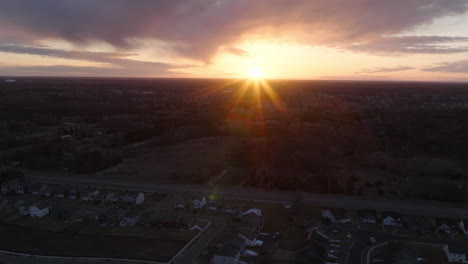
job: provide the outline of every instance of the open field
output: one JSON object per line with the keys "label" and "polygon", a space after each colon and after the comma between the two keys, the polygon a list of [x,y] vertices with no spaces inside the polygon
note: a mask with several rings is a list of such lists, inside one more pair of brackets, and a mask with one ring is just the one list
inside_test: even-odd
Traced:
{"label": "open field", "polygon": [[0,248],[4,250],[25,253],[56,256],[104,257],[123,258],[159,261],[168,261],[187,243],[183,241],[164,239],[154,239],[131,237],[101,236],[78,235],[67,233],[59,233],[43,231],[25,227],[1,224],[0,227]]}
{"label": "open field", "polygon": [[152,150],[146,153],[142,153],[136,156],[126,159],[123,164],[117,171],[113,171],[111,177],[130,179],[149,179],[154,180],[187,183],[205,183],[218,172],[223,170],[226,166],[226,158],[232,147],[240,141],[232,137],[211,137],[187,141],[170,146],[160,147]]}

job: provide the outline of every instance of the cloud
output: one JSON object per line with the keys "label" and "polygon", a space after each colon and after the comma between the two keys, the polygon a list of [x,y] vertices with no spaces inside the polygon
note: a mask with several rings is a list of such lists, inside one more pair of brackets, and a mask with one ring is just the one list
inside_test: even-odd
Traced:
{"label": "cloud", "polygon": [[[355,43],[339,46],[337,47],[344,49],[375,54],[386,55],[415,54],[445,54],[467,52],[468,50],[468,46],[460,46],[461,43],[468,43],[468,37],[457,37],[435,36],[395,36],[391,37],[383,37],[375,39],[372,41],[359,43]],[[454,46],[453,44],[458,44]]]}
{"label": "cloud", "polygon": [[[13,0],[0,0],[0,35],[11,42],[22,41],[30,42],[47,39],[59,39],[77,43],[87,43],[91,41],[103,41],[123,50],[131,48],[135,39],[155,39],[172,44],[175,51],[186,57],[207,61],[223,46],[230,46],[240,41],[248,35],[260,30],[274,37],[295,33],[295,38],[311,45],[336,45],[358,51],[367,51],[365,47],[369,47],[374,51],[379,51],[382,44],[385,51],[394,52],[386,44],[398,47],[398,52],[402,50],[401,40],[407,44],[402,46],[404,52],[412,52],[414,47],[406,43],[410,39],[398,38],[384,38],[421,25],[430,23],[436,18],[451,15],[464,14],[467,10],[467,0],[394,0],[390,1],[368,0],[297,0],[293,1],[287,0],[140,0],[136,1],[120,0]],[[416,52],[441,53],[462,51],[454,48],[434,48],[425,45],[416,47]],[[353,47],[352,43],[362,43]]]}
{"label": "cloud", "polygon": [[423,71],[432,72],[454,73],[464,73],[468,74],[468,60],[462,60],[460,61],[450,62],[446,62],[438,64],[434,66],[427,67],[422,69]]}
{"label": "cloud", "polygon": [[111,52],[101,52],[73,51],[58,49],[53,49],[42,46],[19,45],[5,44],[0,44],[0,52],[14,53],[19,54],[27,54],[66,59],[88,61],[102,63],[108,65],[101,67],[87,67],[65,66],[60,65],[52,66],[13,67],[7,66],[0,67],[4,75],[8,72],[16,72],[20,75],[36,75],[41,72],[45,73],[47,72],[59,75],[68,71],[71,75],[75,76],[79,75],[84,76],[141,76],[170,75],[175,74],[170,70],[186,67],[189,65],[176,65],[156,62],[152,62],[136,60],[125,58],[134,55],[129,53]]}
{"label": "cloud", "polygon": [[395,67],[378,67],[374,68],[364,69],[359,72],[356,73],[358,74],[366,74],[381,73],[396,72],[409,70],[414,69],[414,67],[404,66],[399,66]]}

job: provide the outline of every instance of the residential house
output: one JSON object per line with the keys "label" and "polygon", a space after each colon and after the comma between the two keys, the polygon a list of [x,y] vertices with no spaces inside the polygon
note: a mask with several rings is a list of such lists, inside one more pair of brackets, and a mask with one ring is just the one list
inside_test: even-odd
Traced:
{"label": "residential house", "polygon": [[113,210],[110,210],[98,216],[97,220],[98,220],[99,225],[104,226],[113,226],[118,219],[118,213]]}
{"label": "residential house", "polygon": [[257,234],[249,228],[239,228],[238,233],[239,237],[240,237],[245,240],[245,245],[248,246],[252,247],[257,246],[261,246],[263,243],[263,241],[259,240],[257,240]]}
{"label": "residential house", "polygon": [[241,223],[243,226],[251,228],[253,231],[258,232],[263,228],[264,224],[264,219],[262,215],[257,212],[248,210],[247,213],[243,214],[241,217]]}
{"label": "residential house", "polygon": [[409,230],[416,232],[422,233],[426,233],[430,232],[435,228],[435,224],[433,219],[429,217],[419,216],[407,216],[406,218],[406,222]]}
{"label": "residential house", "polygon": [[19,179],[15,179],[11,180],[2,184],[1,187],[1,191],[2,193],[13,192],[21,194],[24,194],[24,186],[21,180]]}
{"label": "residential house", "polygon": [[69,191],[68,194],[68,199],[73,200],[77,200],[79,197],[79,193],[77,189],[73,189]]}
{"label": "residential house", "polygon": [[234,264],[241,263],[240,257],[245,250],[245,240],[239,236],[235,236],[222,245],[222,247],[217,250],[214,254],[211,261],[212,264]]}
{"label": "residential house", "polygon": [[19,207],[19,214],[22,215],[27,216],[25,215],[30,215],[30,207],[31,207],[38,204],[38,202],[34,201],[25,201],[27,202],[23,202]]}
{"label": "residential house", "polygon": [[192,203],[192,208],[195,209],[200,209],[205,207],[207,203],[206,198],[204,197],[201,199],[195,199],[191,201]]}
{"label": "residential house", "polygon": [[62,199],[66,197],[66,192],[64,188],[65,187],[59,187],[57,188],[56,189],[56,190],[54,194],[54,197],[58,199]]}
{"label": "residential house", "polygon": [[383,255],[383,264],[417,264],[418,262],[418,258],[415,251],[407,246],[406,244],[398,242],[389,242]]}
{"label": "residential house", "polygon": [[207,209],[211,211],[216,211],[218,206],[217,205],[217,201],[214,199],[208,199],[207,204]]}
{"label": "residential house", "polygon": [[326,209],[324,210],[322,210],[322,217],[326,219],[332,223],[337,223],[337,221],[333,214],[332,214],[330,210]]}
{"label": "residential house", "polygon": [[91,201],[97,198],[99,194],[99,190],[95,189],[97,190],[91,189],[93,190],[82,190],[80,198],[83,201]]}
{"label": "residential house", "polygon": [[139,221],[141,216],[141,213],[138,211],[130,211],[121,218],[120,225],[121,226],[131,227],[136,225]]}
{"label": "residential house", "polygon": [[105,194],[104,202],[109,203],[116,204],[119,200],[119,196],[112,192]]}
{"label": "residential house", "polygon": [[460,220],[458,226],[463,235],[468,235],[468,221],[464,220]]}
{"label": "residential house", "polygon": [[448,259],[450,263],[468,263],[468,248],[465,244],[457,243],[452,243],[449,245],[444,245],[443,249],[445,254],[446,254]]}
{"label": "residential house", "polygon": [[52,197],[54,193],[54,189],[50,186],[46,186],[46,187],[43,192],[42,195],[42,196],[47,197]]}
{"label": "residential house", "polygon": [[38,217],[40,218],[45,216],[49,214],[50,213],[49,208],[50,210],[50,205],[43,203],[39,203],[34,205],[33,204],[30,208],[29,206],[29,212],[32,217]]}
{"label": "residential house", "polygon": [[306,241],[303,246],[297,252],[293,262],[291,263],[298,264],[308,264],[310,263],[323,264],[327,263],[327,250],[320,245],[312,241]]}
{"label": "residential house", "polygon": [[330,210],[337,222],[338,223],[342,224],[351,223],[352,219],[352,215],[351,211],[348,210],[343,208],[332,208]]}
{"label": "residential house", "polygon": [[238,264],[240,260],[241,252],[240,248],[239,248],[234,245],[229,244],[225,244],[217,250],[215,252],[212,257],[211,264]]}
{"label": "residential house", "polygon": [[439,232],[443,232],[449,234],[456,234],[462,232],[459,228],[459,221],[451,219],[443,218],[436,218],[436,230]]}
{"label": "residential house", "polygon": [[400,214],[392,212],[383,212],[382,215],[382,224],[385,226],[403,227],[402,217]]}
{"label": "residential house", "polygon": [[140,192],[131,192],[133,193],[129,193],[121,197],[121,199],[129,205],[133,205],[134,206],[143,204],[145,200],[145,196],[144,193]]}
{"label": "residential house", "polygon": [[15,187],[14,185],[15,191],[14,189],[15,193],[20,194],[25,194],[26,192],[26,185],[25,187],[24,183],[20,182],[18,182],[18,185],[17,183]]}
{"label": "residential house", "polygon": [[48,185],[39,183],[33,183],[35,184],[31,184],[29,187],[30,192],[35,196],[42,196],[44,192]]}
{"label": "residential house", "polygon": [[376,210],[370,209],[360,209],[362,210],[357,210],[357,218],[360,224],[373,224],[377,223],[377,215]]}

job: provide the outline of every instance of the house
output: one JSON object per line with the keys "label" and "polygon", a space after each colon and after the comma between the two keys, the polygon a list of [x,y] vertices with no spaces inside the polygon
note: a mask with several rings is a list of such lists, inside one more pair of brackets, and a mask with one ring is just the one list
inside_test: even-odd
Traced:
{"label": "house", "polygon": [[383,264],[417,264],[418,262],[418,258],[415,251],[407,246],[406,244],[398,242],[391,242],[393,241],[389,242],[384,253],[383,258]]}
{"label": "house", "polygon": [[76,222],[81,220],[83,216],[83,212],[80,210],[76,210],[75,208],[65,207],[58,207],[58,208],[54,206],[54,209],[50,212],[52,216],[58,218],[56,219],[62,220],[66,222]]}
{"label": "house", "polygon": [[143,204],[145,200],[145,196],[144,193],[140,192],[139,193],[135,192],[131,193],[121,196],[121,199],[129,205],[141,205]]}
{"label": "house", "polygon": [[351,223],[352,219],[352,214],[349,210],[342,208],[333,208],[330,210],[333,215],[338,223],[342,224]]}
{"label": "house", "polygon": [[458,226],[463,235],[468,235],[468,221],[464,220],[460,220],[458,224]]}
{"label": "house", "polygon": [[241,249],[235,245],[229,244],[224,244],[224,245],[219,248],[219,249],[215,251],[211,260],[211,264],[235,264],[240,263],[239,261],[241,254]]}
{"label": "house", "polygon": [[[14,180],[11,180],[2,184],[1,187],[1,191],[2,193],[13,192],[17,193],[24,194],[24,186],[21,181],[22,180],[16,179],[12,179]],[[18,192],[19,191],[21,192]]]}
{"label": "house", "polygon": [[377,221],[377,215],[376,210],[370,209],[360,209],[362,210],[357,210],[357,218],[359,222],[359,223],[364,224],[366,223],[371,224],[375,224]]}
{"label": "house", "polygon": [[382,215],[382,224],[385,226],[403,227],[402,217],[400,214],[392,212],[383,212]]}
{"label": "house", "polygon": [[449,234],[456,234],[458,233],[463,231],[459,229],[459,221],[454,220],[445,218],[436,218],[436,230],[439,232],[443,232]]}
{"label": "house", "polygon": [[434,228],[435,226],[434,221],[432,218],[421,216],[407,216],[406,218],[406,222],[409,230],[416,232],[422,233],[426,233],[431,232]]}
{"label": "house", "polygon": [[15,193],[20,194],[25,194],[26,192],[26,188],[24,184],[20,182],[15,186]]}
{"label": "house", "polygon": [[241,218],[241,224],[244,226],[251,228],[253,231],[258,232],[263,228],[264,222],[263,216],[257,212],[253,211],[248,212],[248,213],[243,214]]}
{"label": "house", "polygon": [[104,202],[112,203],[114,204],[118,202],[119,200],[119,196],[112,192],[105,194]]}
{"label": "house", "polygon": [[52,187],[50,186],[46,186],[46,187],[43,192],[42,195],[45,197],[52,197],[54,193],[54,191]]}
{"label": "house", "polygon": [[99,225],[104,226],[113,226],[117,220],[118,218],[118,213],[112,210],[110,210],[98,216],[97,218]]}
{"label": "house", "polygon": [[213,199],[209,199],[207,203],[207,209],[211,211],[216,211],[217,209],[217,201]]}
{"label": "house", "polygon": [[45,216],[49,214],[50,213],[49,208],[51,207],[47,204],[43,203],[39,203],[34,205],[33,204],[30,208],[29,206],[29,212],[32,217],[38,217],[40,218]]}
{"label": "house", "polygon": [[326,260],[327,253],[326,249],[325,249],[321,246],[320,245],[313,242],[310,242],[306,241],[303,246],[297,252],[293,262],[291,263],[298,264],[307,264],[312,263],[323,264],[327,263],[327,258]]}
{"label": "house", "polygon": [[30,186],[29,187],[30,192],[35,196],[42,196],[44,192],[47,187],[47,185],[45,184],[35,183]]}
{"label": "house", "polygon": [[73,138],[73,136],[68,134],[66,135],[61,136],[61,140],[64,141],[71,141]]}
{"label": "house", "polygon": [[205,197],[201,198],[203,199],[195,199],[191,201],[192,203],[192,208],[195,209],[200,209],[206,206],[207,202]]}
{"label": "house", "polygon": [[450,263],[468,263],[468,248],[467,246],[463,244],[451,243],[449,247],[449,245],[444,245],[443,249],[445,254],[446,254],[448,259]]}
{"label": "house", "polygon": [[328,220],[332,223],[337,223],[337,221],[333,214],[332,214],[330,210],[326,209],[327,210],[322,210],[322,217]]}
{"label": "house", "polygon": [[138,222],[140,220],[141,214],[139,211],[130,211],[122,217],[120,222],[120,226],[124,226],[128,227],[135,226]]}
{"label": "house", "polygon": [[249,209],[241,214],[241,216],[244,216],[250,214],[254,214],[258,216],[262,216],[262,211],[260,209],[252,208],[253,209]]}
{"label": "house", "polygon": [[78,193],[77,189],[73,189],[69,191],[68,194],[68,199],[73,200],[77,200],[79,197],[79,191]]}
{"label": "house", "polygon": [[64,188],[62,187],[58,188],[57,188],[54,194],[54,197],[58,199],[62,199],[66,197],[66,193]]}
{"label": "house", "polygon": [[245,240],[244,244],[247,246],[253,247],[255,246],[259,246],[263,245],[263,241],[259,240],[257,240],[257,236],[255,232],[254,232],[249,228],[239,228],[238,233],[239,237],[240,237]]}
{"label": "house", "polygon": [[99,194],[99,190],[83,190],[81,193],[81,197],[79,198],[83,201],[91,201],[97,198]]}
{"label": "house", "polygon": [[35,201],[25,201],[27,202],[23,202],[19,207],[19,214],[22,215],[27,216],[25,215],[30,215],[30,207],[31,207],[35,205],[39,203]]}

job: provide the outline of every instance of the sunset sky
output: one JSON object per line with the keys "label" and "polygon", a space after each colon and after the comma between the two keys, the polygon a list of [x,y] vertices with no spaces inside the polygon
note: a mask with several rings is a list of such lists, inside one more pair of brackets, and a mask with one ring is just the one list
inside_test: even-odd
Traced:
{"label": "sunset sky", "polygon": [[262,77],[286,79],[336,79],[448,81],[468,81],[468,0],[239,0],[12,0],[0,0],[0,76],[92,76],[115,77],[175,77],[246,78],[249,72],[261,72]]}

